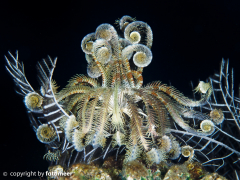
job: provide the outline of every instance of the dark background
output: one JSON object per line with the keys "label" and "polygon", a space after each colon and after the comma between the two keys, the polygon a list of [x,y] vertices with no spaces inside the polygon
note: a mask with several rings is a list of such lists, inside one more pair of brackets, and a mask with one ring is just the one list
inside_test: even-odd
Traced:
{"label": "dark background", "polygon": [[114,25],[115,20],[126,14],[148,23],[151,27],[153,32],[153,61],[143,72],[144,84],[152,81],[159,80],[167,84],[171,84],[190,98],[192,94],[190,80],[197,86],[199,80],[205,80],[219,70],[221,58],[230,59],[230,68],[234,67],[235,75],[235,91],[237,92],[240,79],[240,2],[236,0],[232,1],[224,0],[201,1],[197,0],[182,1],[160,0],[155,2],[147,1],[69,1],[14,1],[10,0],[0,4],[0,37],[1,109],[0,127],[1,137],[1,171],[11,172],[16,171],[20,172],[29,171],[47,171],[48,163],[42,158],[45,153],[45,146],[38,141],[33,131],[30,127],[24,104],[21,97],[14,92],[14,84],[4,67],[4,56],[9,50],[13,53],[19,49],[19,59],[24,62],[26,75],[29,81],[36,90],[39,88],[37,78],[36,63],[47,56],[58,57],[57,66],[53,77],[61,87],[65,86],[70,78],[76,74],[86,74],[86,64],[85,56],[80,47],[80,43],[83,37],[89,33],[94,32],[100,23],[108,23]]}

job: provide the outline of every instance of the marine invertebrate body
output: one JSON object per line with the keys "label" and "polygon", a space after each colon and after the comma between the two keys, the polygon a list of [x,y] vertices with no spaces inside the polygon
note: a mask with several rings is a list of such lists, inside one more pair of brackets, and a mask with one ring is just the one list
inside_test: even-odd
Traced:
{"label": "marine invertebrate body", "polygon": [[[239,105],[240,99],[234,96],[233,87],[229,89],[228,72],[228,67],[223,59],[220,71],[215,78],[211,78],[206,82],[201,81],[194,90],[202,96],[197,100],[188,98],[171,86],[166,85],[158,81],[143,86],[143,68],[151,63],[153,56],[151,50],[153,42],[153,35],[150,26],[145,22],[137,21],[129,16],[124,16],[119,22],[120,28],[125,37],[118,35],[117,31],[111,24],[103,24],[97,27],[95,32],[85,36],[80,44],[88,63],[87,71],[88,75],[77,75],[71,79],[66,87],[57,92],[56,82],[52,80],[53,72],[56,66],[57,58],[53,60],[49,57],[38,64],[39,78],[41,84],[40,93],[34,90],[25,77],[23,66],[18,59],[18,53],[15,57],[10,53],[10,60],[6,57],[7,63],[6,67],[15,82],[20,94],[24,97],[24,101],[30,117],[30,121],[40,142],[45,143],[49,150],[54,150],[55,154],[50,151],[43,157],[62,166],[68,167],[72,164],[79,162],[89,163],[107,156],[110,152],[115,151],[117,155],[125,150],[124,165],[141,157],[148,165],[157,164],[169,160],[176,160],[181,161],[187,157],[189,162],[195,160],[202,162],[204,166],[209,166],[214,162],[213,171],[223,167],[220,161],[230,163],[234,162],[233,170],[238,168],[239,145],[227,142],[227,138],[239,143],[237,136],[240,130],[239,119]],[[228,130],[233,127],[238,130],[232,134]],[[215,151],[221,158],[215,158]],[[223,127],[223,122],[228,125]],[[219,152],[223,148],[225,152]]]}
{"label": "marine invertebrate body", "polygon": [[60,155],[60,151],[58,150],[55,152],[51,152],[49,149],[48,153],[46,153],[43,157],[43,159],[45,159],[49,161],[55,161],[59,160]]}

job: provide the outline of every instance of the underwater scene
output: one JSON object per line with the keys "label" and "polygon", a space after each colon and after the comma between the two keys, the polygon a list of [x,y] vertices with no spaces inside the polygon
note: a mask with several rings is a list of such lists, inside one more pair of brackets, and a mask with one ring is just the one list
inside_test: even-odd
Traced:
{"label": "underwater scene", "polygon": [[238,92],[234,92],[234,75],[233,70],[229,68],[229,60],[222,59],[219,71],[205,81],[199,81],[197,86],[192,85],[193,94],[192,99],[186,96],[175,87],[163,83],[157,80],[143,85],[144,78],[143,74],[144,68],[151,65],[154,53],[151,49],[153,44],[153,33],[150,24],[126,15],[115,21],[115,25],[104,23],[99,25],[83,38],[81,42],[81,48],[84,53],[87,64],[87,75],[78,74],[69,79],[65,87],[60,88],[54,78],[54,71],[57,66],[57,58],[49,56],[36,64],[39,84],[38,89],[34,89],[27,79],[22,61],[17,51],[6,54],[6,69],[14,81],[16,88],[16,92],[22,96],[31,125],[38,139],[47,149],[42,158],[50,163],[46,175],[48,179],[167,179],[214,179],[219,180],[224,178],[228,173],[238,177],[240,158],[239,136],[240,124],[240,86]]}

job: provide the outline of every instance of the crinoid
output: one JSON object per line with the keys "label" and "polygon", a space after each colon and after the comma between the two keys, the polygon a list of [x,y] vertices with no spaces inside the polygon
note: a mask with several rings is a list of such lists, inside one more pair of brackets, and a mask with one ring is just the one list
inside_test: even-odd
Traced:
{"label": "crinoid", "polygon": [[48,153],[46,153],[43,157],[43,159],[45,159],[49,161],[58,161],[59,160],[60,152],[58,149],[56,152],[51,152],[49,149]]}
{"label": "crinoid", "polygon": [[[40,94],[35,91],[28,82],[25,76],[23,66],[18,60],[18,52],[15,58],[9,51],[10,61],[6,56],[7,64],[6,68],[15,82],[20,94],[25,98],[25,104],[30,117],[30,121],[36,133],[39,140],[47,145],[48,149],[59,153],[56,157],[49,156],[48,160],[57,160],[57,164],[65,166],[78,162],[88,163],[100,158],[104,159],[111,151],[115,150],[116,154],[125,152],[125,163],[141,158],[149,165],[163,161],[183,162],[196,160],[209,167],[214,171],[225,168],[225,173],[230,173],[229,169],[239,169],[240,144],[238,139],[240,128],[240,121],[239,108],[240,99],[234,96],[233,81],[229,83],[228,62],[222,61],[220,72],[206,82],[201,81],[195,90],[200,94],[199,100],[193,100],[186,97],[174,88],[157,81],[143,86],[142,70],[152,62],[152,54],[151,50],[153,37],[151,28],[146,22],[137,21],[129,16],[124,16],[119,22],[125,37],[120,37],[114,27],[109,24],[103,24],[97,27],[96,31],[85,36],[81,42],[81,46],[89,65],[87,71],[89,76],[83,75],[77,75],[70,80],[68,85],[57,93],[57,85],[52,79],[54,68],[56,67],[57,57],[53,61],[50,57],[38,64],[39,78],[41,85]],[[98,151],[103,152],[100,156]]]}

